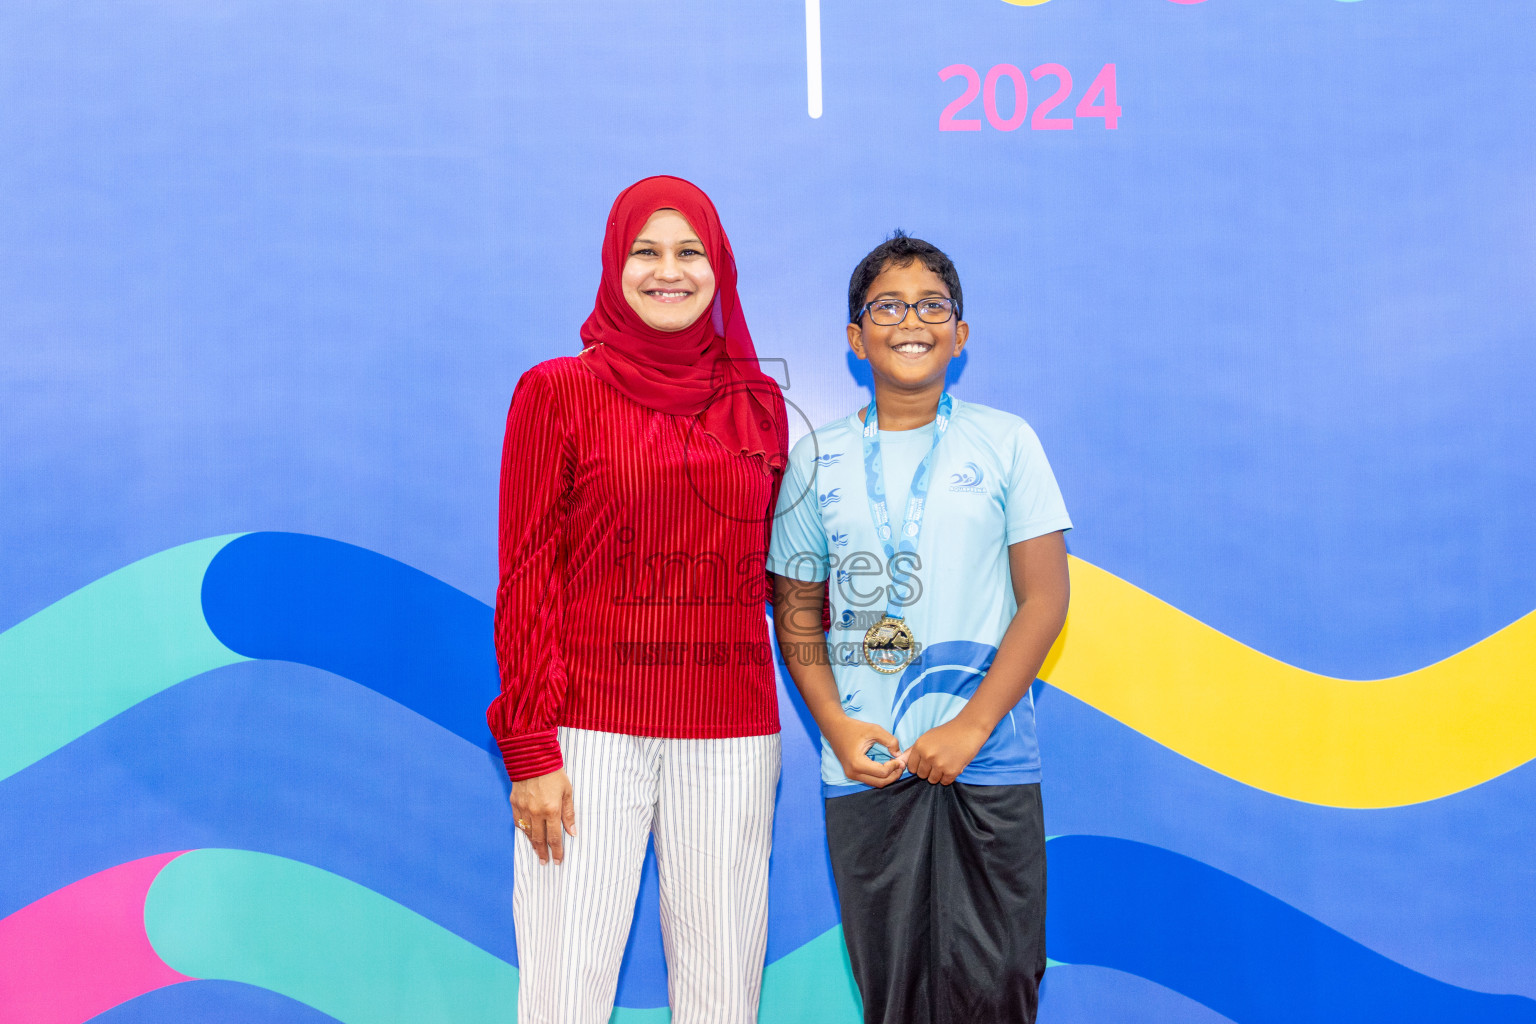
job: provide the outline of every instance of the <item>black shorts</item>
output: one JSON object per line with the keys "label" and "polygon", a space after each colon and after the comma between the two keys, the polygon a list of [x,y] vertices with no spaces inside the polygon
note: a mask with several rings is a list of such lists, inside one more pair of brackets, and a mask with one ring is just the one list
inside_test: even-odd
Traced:
{"label": "black shorts", "polygon": [[1039,986],[1045,971],[1045,838],[1039,784],[986,786],[957,783],[944,787],[910,776],[887,787],[825,800],[828,841],[852,969],[863,999],[865,1024],[1034,1024]]}

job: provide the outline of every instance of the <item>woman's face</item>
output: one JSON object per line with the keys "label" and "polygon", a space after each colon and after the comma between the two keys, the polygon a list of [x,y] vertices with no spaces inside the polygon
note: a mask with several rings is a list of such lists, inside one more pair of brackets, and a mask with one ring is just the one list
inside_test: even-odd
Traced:
{"label": "woman's face", "polygon": [[658,330],[672,332],[690,327],[709,307],[715,292],[715,278],[702,244],[685,218],[675,210],[664,209],[654,212],[631,245],[622,272],[622,289],[628,303],[647,325]]}

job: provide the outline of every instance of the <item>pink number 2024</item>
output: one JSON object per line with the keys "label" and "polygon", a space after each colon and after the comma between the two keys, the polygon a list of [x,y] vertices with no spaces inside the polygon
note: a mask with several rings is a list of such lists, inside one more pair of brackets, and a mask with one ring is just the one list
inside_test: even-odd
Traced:
{"label": "pink number 2024", "polygon": [[[939,121],[940,131],[981,131],[981,118],[963,118],[958,116],[980,96],[987,124],[1000,131],[1014,131],[1023,125],[1027,115],[1032,130],[1071,130],[1077,118],[1100,118],[1106,129],[1116,129],[1122,112],[1117,100],[1115,63],[1105,64],[1077,104],[1074,117],[1049,116],[1072,94],[1072,77],[1068,69],[1058,63],[1045,63],[1033,69],[1027,78],[1017,66],[1005,63],[993,66],[983,78],[972,66],[954,63],[938,72],[941,82],[959,76],[965,79],[965,90],[941,111]],[[1056,78],[1057,88],[1029,114],[1029,80],[1037,82],[1044,78]],[[998,85],[1006,78],[1012,87],[1012,103],[1000,102]]]}

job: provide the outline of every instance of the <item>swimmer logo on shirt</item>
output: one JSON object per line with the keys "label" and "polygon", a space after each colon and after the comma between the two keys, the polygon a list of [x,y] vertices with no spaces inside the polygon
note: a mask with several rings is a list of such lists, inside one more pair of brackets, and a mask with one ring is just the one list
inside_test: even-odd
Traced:
{"label": "swimmer logo on shirt", "polygon": [[951,474],[950,492],[987,494],[987,489],[983,484],[984,474],[980,467],[973,462],[966,462],[964,469],[960,472]]}

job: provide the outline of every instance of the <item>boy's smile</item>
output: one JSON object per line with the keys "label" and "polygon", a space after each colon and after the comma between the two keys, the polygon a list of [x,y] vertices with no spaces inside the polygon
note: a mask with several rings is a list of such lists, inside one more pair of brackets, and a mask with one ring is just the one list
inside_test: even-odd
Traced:
{"label": "boy's smile", "polygon": [[892,351],[899,355],[917,357],[925,356],[935,348],[933,342],[923,339],[915,339],[906,341],[902,341],[891,346]]}
{"label": "boy's smile", "polygon": [[951,298],[944,282],[919,259],[904,266],[887,265],[871,284],[864,298],[868,304],[892,299],[909,304],[901,323],[889,326],[876,324],[868,308],[847,330],[849,343],[856,356],[869,362],[879,393],[882,387],[904,392],[942,388],[949,362],[963,350],[968,334],[968,325],[951,314],[944,323],[929,323],[919,318],[918,305],[926,300]]}

